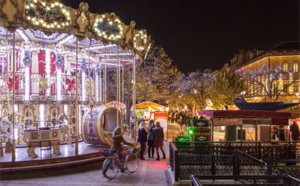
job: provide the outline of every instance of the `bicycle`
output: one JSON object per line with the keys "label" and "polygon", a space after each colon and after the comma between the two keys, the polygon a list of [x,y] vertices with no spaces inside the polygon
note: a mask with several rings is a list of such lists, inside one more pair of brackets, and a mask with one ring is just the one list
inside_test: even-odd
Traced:
{"label": "bicycle", "polygon": [[136,154],[137,150],[136,148],[132,148],[125,151],[125,155],[124,166],[120,161],[118,155],[118,153],[116,153],[116,150],[112,150],[111,154],[103,163],[103,176],[109,179],[113,179],[117,176],[118,172],[123,172],[127,170],[128,172],[133,173],[138,169],[139,164],[139,160]]}

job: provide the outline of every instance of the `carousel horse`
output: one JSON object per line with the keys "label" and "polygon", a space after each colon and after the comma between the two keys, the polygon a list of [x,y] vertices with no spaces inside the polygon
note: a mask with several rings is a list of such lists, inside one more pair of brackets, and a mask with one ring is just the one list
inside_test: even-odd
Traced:
{"label": "carousel horse", "polygon": [[[62,135],[63,133],[63,139],[67,144],[71,144],[71,145],[73,148],[72,139],[73,130],[72,126],[68,125],[67,122],[69,119],[69,117],[64,113],[63,113],[58,116],[58,121],[59,127],[61,130]],[[55,125],[54,126],[55,128]]]}
{"label": "carousel horse", "polygon": [[8,118],[10,116],[6,115],[1,118],[0,119],[0,139],[1,143],[5,142],[6,140],[10,140],[13,133],[11,130],[12,123],[10,122]]}
{"label": "carousel horse", "polygon": [[[12,131],[13,125],[12,121],[11,123],[12,117],[15,117],[15,121],[17,121],[17,116],[18,118],[21,114],[17,112],[15,112],[11,115],[7,115],[3,116],[0,120],[0,137],[8,138],[6,139],[11,139],[11,135],[13,134],[13,129]],[[18,129],[21,134],[24,134],[24,123],[16,123],[14,127],[16,128],[14,129]],[[1,141],[4,141],[4,139],[1,139]]]}

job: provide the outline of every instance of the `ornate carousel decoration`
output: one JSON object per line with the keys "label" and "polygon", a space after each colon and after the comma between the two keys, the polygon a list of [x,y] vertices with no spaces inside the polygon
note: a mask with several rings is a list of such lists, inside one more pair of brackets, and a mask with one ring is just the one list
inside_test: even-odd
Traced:
{"label": "ornate carousel decoration", "polygon": [[[12,141],[13,148],[16,148],[15,140],[21,145],[28,144],[28,156],[38,157],[34,151],[35,147],[52,146],[56,155],[60,155],[59,144],[64,141],[68,143],[76,142],[76,149],[78,149],[78,138],[89,144],[111,144],[110,136],[113,129],[117,126],[123,126],[120,109],[106,107],[106,73],[111,70],[120,71],[126,67],[134,68],[137,63],[145,58],[151,46],[151,37],[147,35],[146,30],[139,30],[135,28],[136,23],[132,21],[127,25],[114,13],[90,13],[88,4],[84,2],[80,3],[78,9],[67,7],[58,0],[0,0],[0,111],[1,115],[0,126],[1,134],[0,138],[1,142]],[[3,118],[13,113],[20,113],[19,117]],[[122,91],[120,86],[118,91]],[[15,157],[13,153],[13,162]]]}

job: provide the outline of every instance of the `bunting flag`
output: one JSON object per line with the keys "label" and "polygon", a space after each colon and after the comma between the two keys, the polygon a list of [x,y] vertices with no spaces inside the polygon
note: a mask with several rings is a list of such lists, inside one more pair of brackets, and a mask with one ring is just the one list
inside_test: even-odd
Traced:
{"label": "bunting flag", "polygon": [[[16,91],[19,89],[19,75],[15,75],[15,82],[14,87]],[[13,77],[9,77],[7,84],[10,91],[12,90],[13,86]]]}
{"label": "bunting flag", "polygon": [[66,79],[67,89],[69,92],[74,93],[76,85],[76,81],[75,77],[71,78],[68,78]]}

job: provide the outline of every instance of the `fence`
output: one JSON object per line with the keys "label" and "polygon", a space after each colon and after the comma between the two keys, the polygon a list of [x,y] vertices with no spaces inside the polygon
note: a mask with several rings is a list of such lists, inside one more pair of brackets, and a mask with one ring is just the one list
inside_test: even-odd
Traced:
{"label": "fence", "polygon": [[170,163],[171,169],[174,173],[175,181],[182,179],[189,179],[189,175],[204,176],[229,176],[252,175],[278,175],[289,174],[296,178],[300,178],[299,167],[294,165],[299,161],[299,156],[300,146],[298,145],[286,143],[276,143],[246,142],[240,143],[242,142],[170,142]]}

